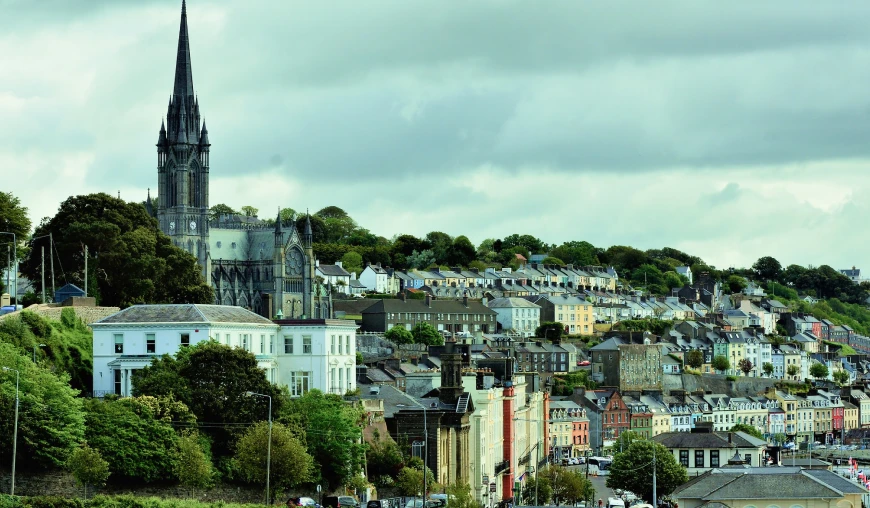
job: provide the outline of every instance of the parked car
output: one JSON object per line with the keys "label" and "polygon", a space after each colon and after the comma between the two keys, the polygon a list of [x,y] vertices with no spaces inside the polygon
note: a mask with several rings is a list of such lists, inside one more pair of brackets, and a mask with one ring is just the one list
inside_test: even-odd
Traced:
{"label": "parked car", "polygon": [[360,508],[359,502],[355,498],[351,496],[338,496],[339,506],[346,506],[354,508]]}
{"label": "parked car", "polygon": [[584,360],[580,362],[577,364],[580,366],[587,366],[591,365],[590,361],[586,360]]}
{"label": "parked car", "polygon": [[320,508],[320,506],[313,498],[307,497],[301,497],[297,498],[290,498],[296,506],[305,507],[309,507]]}
{"label": "parked car", "polygon": [[324,496],[323,499],[322,504],[324,508],[340,508],[344,507],[351,508],[359,508],[359,502],[354,498],[350,496]]}

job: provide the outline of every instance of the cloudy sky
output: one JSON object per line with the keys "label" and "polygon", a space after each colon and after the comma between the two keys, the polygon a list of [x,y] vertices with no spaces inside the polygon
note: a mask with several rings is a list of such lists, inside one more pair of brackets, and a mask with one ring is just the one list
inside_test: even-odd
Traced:
{"label": "cloudy sky", "polygon": [[[870,216],[870,2],[678,2],[388,1],[190,0],[188,8],[194,83],[212,143],[210,200],[235,206],[254,205],[269,216],[280,206],[316,210],[329,204],[343,207],[362,225],[383,236],[443,230],[475,241],[517,233],[532,233],[551,243],[581,238],[599,246],[676,247],[721,267],[749,265],[761,255],[773,255],[785,263],[870,267],[865,222]],[[172,88],[181,0],[0,0],[0,163],[4,184],[28,206],[35,224],[70,194],[104,191],[137,201],[157,185],[155,142]]]}

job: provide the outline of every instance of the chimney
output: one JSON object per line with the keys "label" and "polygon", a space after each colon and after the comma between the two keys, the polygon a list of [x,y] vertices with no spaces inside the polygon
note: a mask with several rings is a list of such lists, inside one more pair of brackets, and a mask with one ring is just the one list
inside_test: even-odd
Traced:
{"label": "chimney", "polygon": [[400,299],[403,303],[406,302],[406,293],[404,292],[400,292],[399,295],[400,295]]}
{"label": "chimney", "polygon": [[468,294],[466,291],[463,296],[463,304],[465,308],[469,308],[468,301]]}
{"label": "chimney", "polygon": [[425,300],[425,305],[430,308],[431,308],[431,295],[428,293],[426,293]]}
{"label": "chimney", "polygon": [[335,264],[337,266],[340,268],[343,268],[342,261],[336,261]]}

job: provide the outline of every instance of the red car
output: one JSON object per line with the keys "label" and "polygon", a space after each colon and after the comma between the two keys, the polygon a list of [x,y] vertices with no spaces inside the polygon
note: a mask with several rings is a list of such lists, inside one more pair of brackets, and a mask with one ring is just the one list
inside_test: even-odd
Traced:
{"label": "red car", "polygon": [[586,360],[582,360],[584,361],[578,361],[578,366],[587,366],[591,365],[590,361]]}

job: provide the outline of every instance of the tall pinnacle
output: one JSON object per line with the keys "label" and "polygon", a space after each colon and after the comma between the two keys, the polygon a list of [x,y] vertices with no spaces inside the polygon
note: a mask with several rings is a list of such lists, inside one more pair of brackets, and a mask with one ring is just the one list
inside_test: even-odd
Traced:
{"label": "tall pinnacle", "polygon": [[186,9],[186,1],[182,0],[182,9],[179,36],[174,88],[174,95],[177,97],[183,97],[187,100],[189,104],[194,104],[195,98],[192,76],[192,71],[189,42]]}

